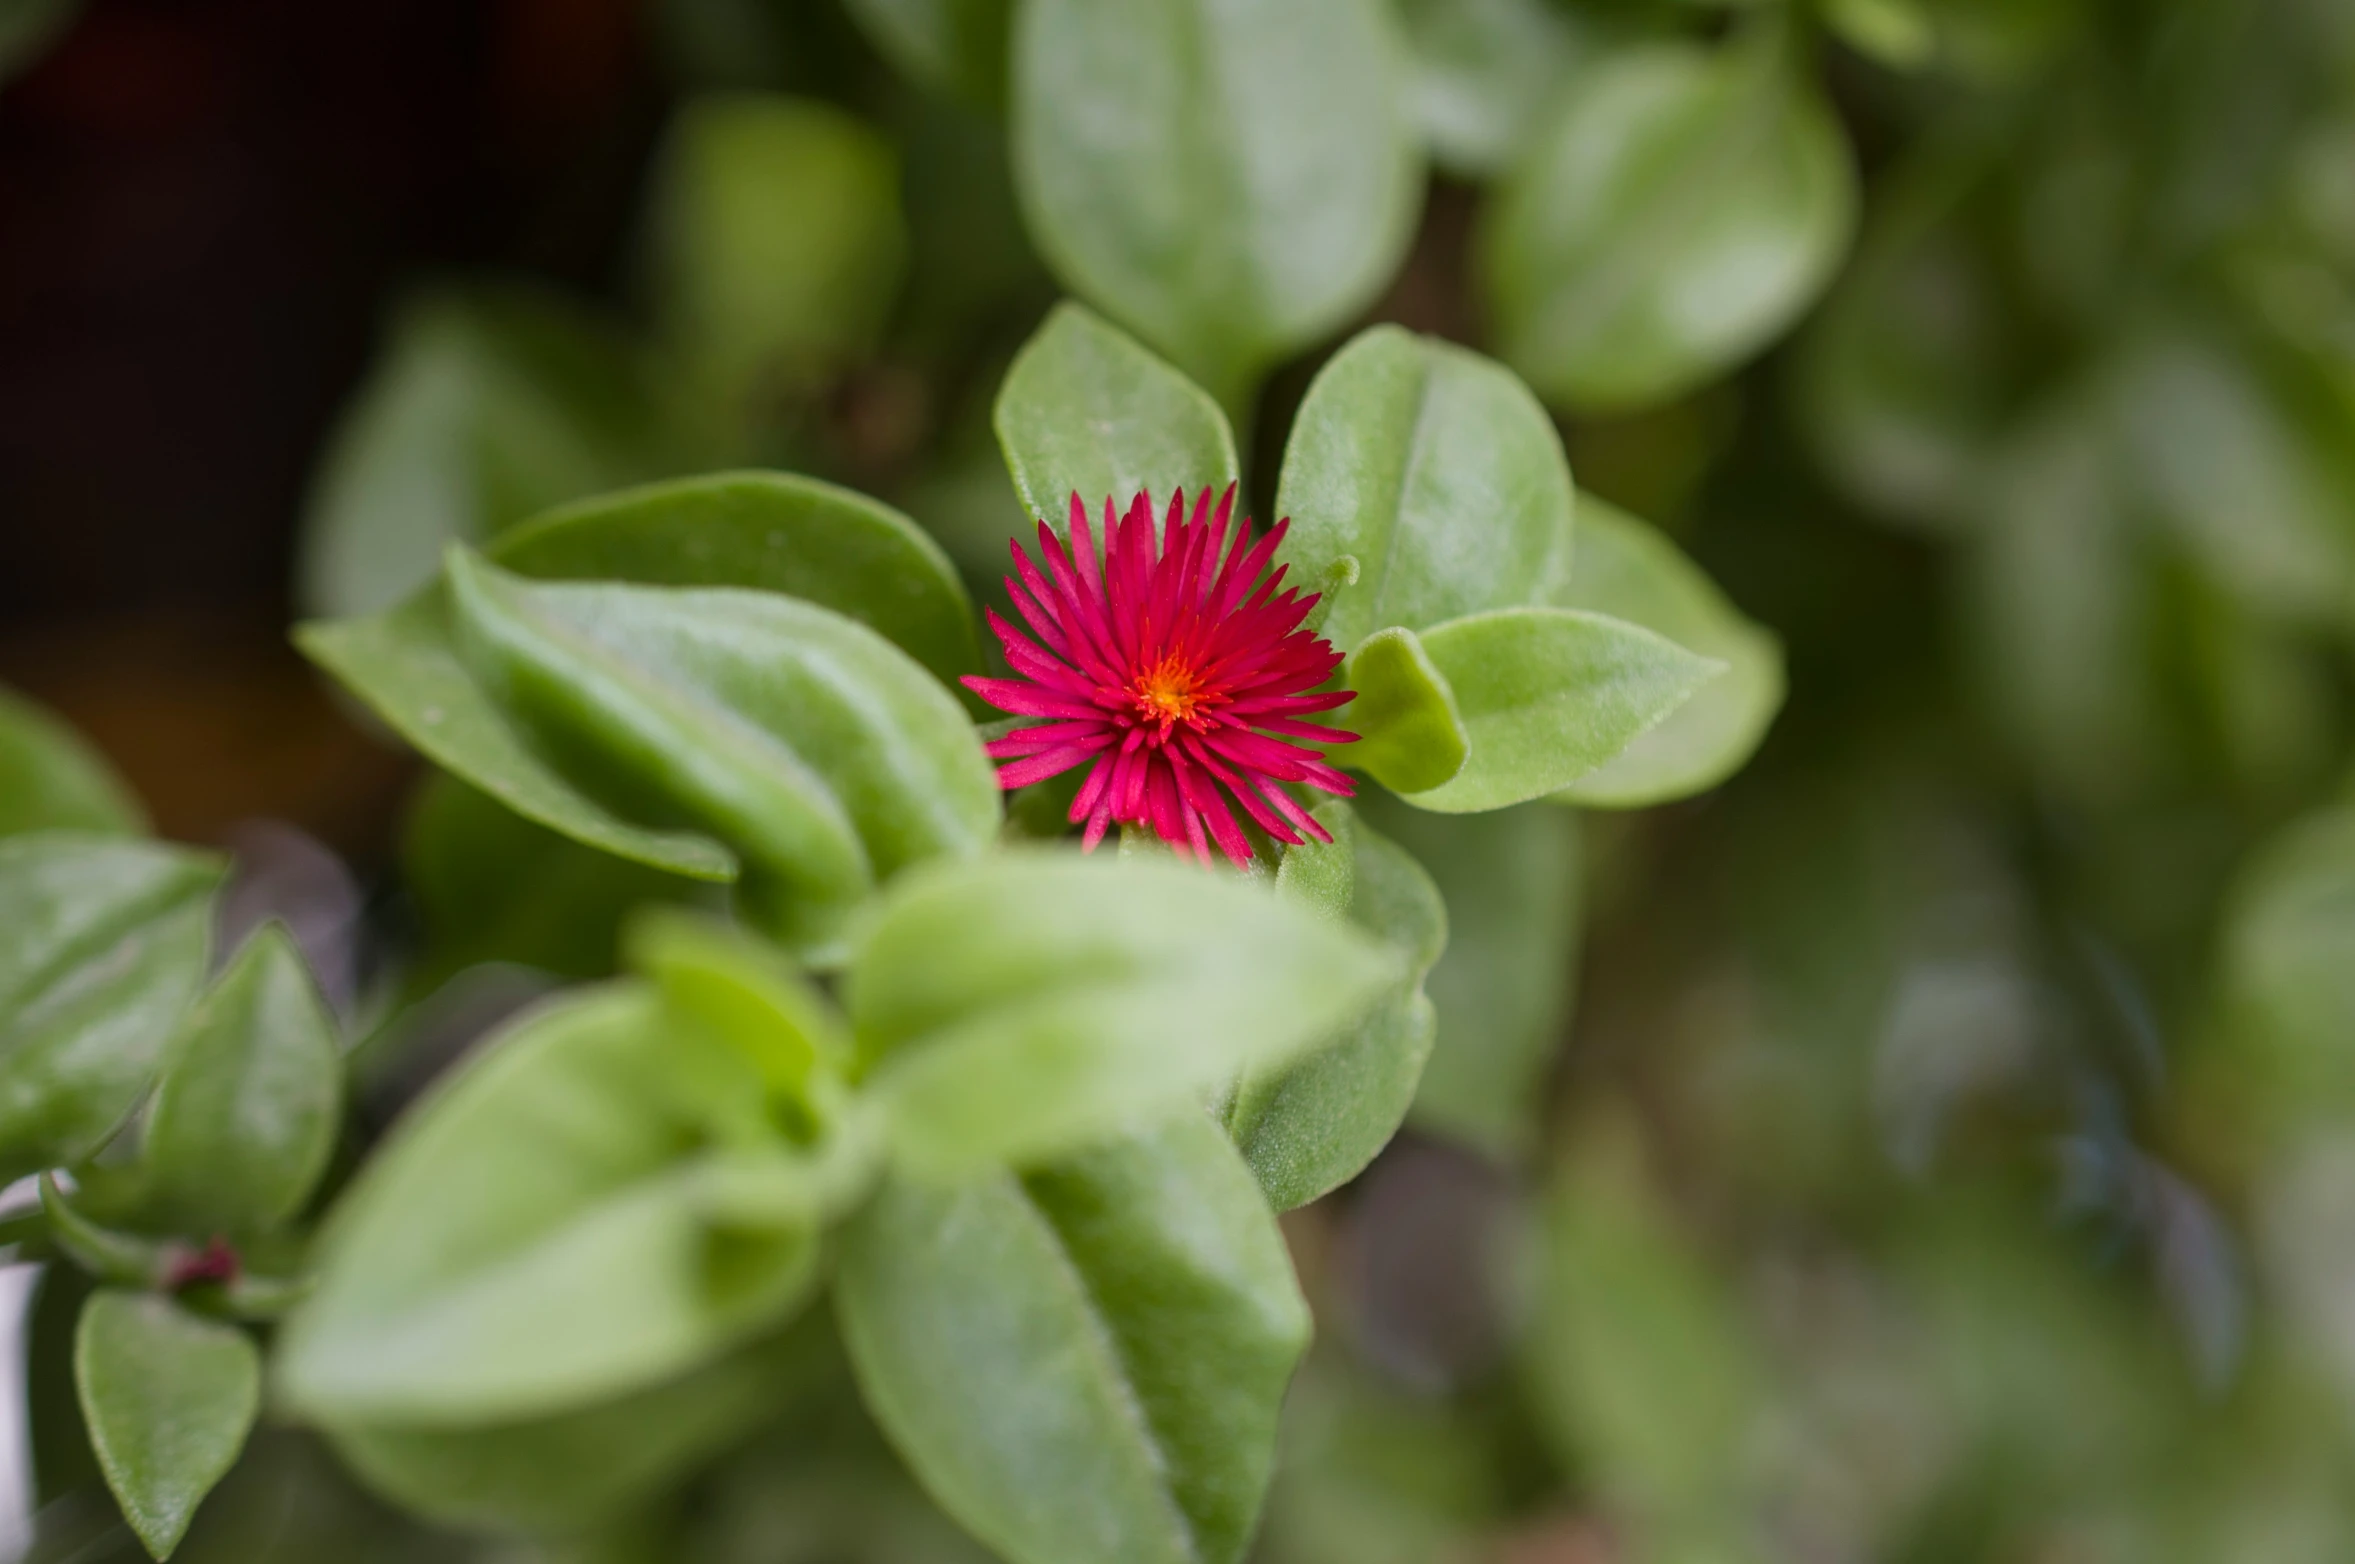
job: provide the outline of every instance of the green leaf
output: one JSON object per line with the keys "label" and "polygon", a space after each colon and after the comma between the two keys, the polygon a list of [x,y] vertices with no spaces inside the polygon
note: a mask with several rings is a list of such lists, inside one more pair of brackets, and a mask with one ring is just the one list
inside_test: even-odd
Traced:
{"label": "green leaf", "polygon": [[132,1527],[155,1559],[166,1559],[177,1546],[204,1497],[235,1462],[258,1410],[261,1359],[252,1342],[237,1328],[194,1317],[163,1296],[101,1290],[86,1303],[74,1340],[74,1369],[81,1406],[105,1477]]}
{"label": "green leaf", "polygon": [[659,329],[668,343],[721,395],[736,398],[795,388],[825,375],[871,347],[897,294],[905,263],[906,240],[896,159],[890,145],[859,120],[821,102],[768,95],[730,93],[694,97],[676,112],[650,174],[648,239]]}
{"label": "green leaf", "polygon": [[1398,979],[1397,959],[1377,943],[1245,881],[1164,858],[1092,859],[1065,850],[1005,852],[928,873],[889,900],[851,961],[846,1005],[900,1165],[931,1177],[961,1175],[999,1162],[1030,1163],[1154,1123],[1255,1064],[1274,1064],[1329,1041]]}
{"label": "green leaf", "polygon": [[0,837],[42,830],[74,830],[142,835],[148,822],[138,800],[95,747],[44,708],[0,686]]}
{"label": "green leaf", "polygon": [[424,938],[404,990],[413,997],[428,994],[466,968],[492,961],[532,967],[565,979],[609,977],[618,967],[620,930],[631,911],[646,904],[703,901],[718,895],[709,884],[669,874],[590,848],[528,819],[454,776],[441,772],[427,777],[411,809],[403,841],[402,880],[415,904]]}
{"label": "green leaf", "polygon": [[1552,98],[1591,46],[1573,15],[1545,0],[1390,0],[1401,18],[1414,63],[1414,101],[1426,140],[1436,161],[1453,173],[1474,177],[1498,173],[1512,161]]}
{"label": "green leaf", "polygon": [[609,1517],[631,1511],[711,1457],[735,1444],[809,1390],[813,1377],[807,1334],[797,1327],[730,1353],[675,1380],[582,1409],[538,1419],[460,1427],[415,1423],[330,1422],[323,1430],[338,1454],[365,1483],[395,1502],[428,1519],[454,1526],[543,1533],[576,1533]]}
{"label": "green leaf", "polygon": [[670,589],[608,584],[532,584],[460,553],[449,565],[453,628],[469,668],[507,714],[566,775],[596,778],[598,792],[644,817],[694,820],[742,853],[747,869],[743,890],[764,926],[813,959],[831,959],[847,919],[878,883],[925,857],[976,853],[993,839],[1001,816],[996,775],[957,699],[890,643],[853,620],[797,599],[733,589]]}
{"label": "green leaf", "polygon": [[686,478],[605,494],[543,515],[505,535],[486,553],[502,567],[528,577],[552,580],[603,580],[655,586],[752,588],[804,599],[856,620],[884,636],[948,684],[978,668],[971,607],[953,564],[931,537],[901,512],[854,491],[795,474],[744,470]]}
{"label": "green leaf", "polygon": [[1695,46],[1658,44],[1625,51],[1584,71],[1498,193],[1480,239],[1484,269],[1505,358],[1551,400],[1585,411],[1658,404],[1691,390],[1747,359],[1784,330],[1827,284],[1848,246],[1858,201],[1852,156],[1829,109],[1771,45],[1712,53]]}
{"label": "green leaf", "polygon": [[424,756],[533,822],[618,857],[692,879],[725,882],[738,877],[737,855],[698,832],[648,829],[625,818],[576,786],[525,743],[461,662],[449,625],[445,589],[438,582],[396,609],[362,618],[298,625],[292,635],[300,651],[351,691]]}
{"label": "green leaf", "polygon": [[1574,814],[1538,802],[1480,815],[1435,815],[1376,798],[1363,801],[1360,809],[1427,868],[1445,902],[1450,930],[1448,945],[1426,982],[1437,1016],[1437,1036],[1411,1115],[1417,1127],[1508,1159],[1526,1155],[1536,1144],[1546,1073],[1566,1023],[1577,960],[1581,894],[1580,822]]}
{"label": "green leaf", "polygon": [[2267,841],[2242,868],[2224,905],[2222,952],[2223,988],[2235,1023],[2224,1039],[2241,1094],[2264,1115],[2266,1126],[2336,1125],[2355,1100],[2355,1064],[2344,1045],[2348,1025],[2355,1022],[2355,810],[2341,805],[2306,816]]}
{"label": "green leaf", "polygon": [[1083,307],[1068,302],[1058,305],[1015,358],[997,395],[992,421],[1018,496],[1031,517],[1062,529],[1074,493],[1094,512],[1108,497],[1122,511],[1138,492],[1149,492],[1165,504],[1172,491],[1224,490],[1238,479],[1239,467],[1227,418],[1212,399],[1183,374]]}
{"label": "green leaf", "polygon": [[0,1166],[14,1176],[87,1158],[117,1129],[142,1095],[183,1011],[203,982],[218,864],[206,856],[158,844],[70,832],[42,832],[0,840],[0,961]]}
{"label": "green leaf", "polygon": [[666,409],[635,347],[609,322],[562,298],[517,287],[429,293],[406,306],[393,324],[383,356],[339,421],[312,486],[304,522],[299,595],[306,612],[323,615],[367,614],[395,604],[432,579],[449,541],[482,542],[549,506],[674,469],[680,460]]}
{"label": "green leaf", "polygon": [[297,1215],[325,1169],[340,1127],[344,1074],[336,1023],[285,926],[271,922],[254,935],[195,1008],[167,1056],[148,1119],[143,1148],[144,1195],[158,1213],[183,1232],[252,1233],[276,1226]]}
{"label": "green leaf", "polygon": [[822,1084],[847,1066],[853,1051],[846,1027],[833,1008],[771,945],[715,920],[675,911],[656,911],[639,918],[629,934],[629,954],[633,968],[653,980],[673,1014],[701,1027],[744,1056],[774,1094],[809,1111],[821,1107]]}
{"label": "green leaf", "polygon": [[331,1214],[320,1241],[318,1290],[288,1320],[278,1343],[279,1385],[289,1406],[329,1425],[493,1426],[567,1412],[656,1385],[702,1365],[770,1327],[796,1307],[811,1283],[815,1240],[804,1226],[756,1229],[718,1223],[707,1211],[705,1181],[731,1148],[756,1151],[774,1141],[760,1114],[762,1087],[748,1062],[699,1032],[667,1024],[657,999],[638,987],[600,989],[531,1013],[477,1053],[405,1118]]}
{"label": "green leaf", "polygon": [[1243,1554],[1270,1470],[1279,1402],[1310,1327],[1280,1236],[1252,1178],[1219,1130],[1199,1114],[1184,1114],[1160,1130],[1021,1177],[1001,1171],[952,1188],[893,1182],[847,1231],[837,1287],[842,1326],[867,1402],[933,1498],[992,1548],[1018,1564],[1231,1564]]}
{"label": "green leaf", "polygon": [[1729,1284],[1711,1271],[1629,1168],[1634,1148],[1614,1143],[1590,1146],[1558,1181],[1547,1216],[1541,1280],[1529,1355],[1530,1389],[1541,1426],[1607,1497],[1650,1520],[1687,1523],[1708,1517],[1741,1497],[1742,1456],[1765,1388],[1760,1364]]}
{"label": "green leaf", "polygon": [[1368,635],[1349,656],[1343,682],[1356,696],[1333,720],[1360,735],[1359,743],[1339,752],[1337,757],[1400,792],[1418,792],[1442,785],[1461,771],[1471,744],[1450,686],[1412,630],[1393,626]]}
{"label": "green leaf", "polygon": [[1547,413],[1514,375],[1488,359],[1449,344],[1384,325],[1360,334],[1319,373],[1302,405],[1285,453],[1276,509],[1292,523],[1281,556],[1297,579],[1320,582],[1344,555],[1358,562],[1355,583],[1334,595],[1319,632],[1347,652],[1375,630],[1396,625],[1420,632],[1445,621],[1497,608],[1545,603],[1571,576],[1575,492],[1559,438]]}
{"label": "green leaf", "polygon": [[1641,627],[1588,612],[1525,607],[1474,615],[1433,627],[1422,643],[1454,693],[1471,745],[1465,764],[1452,780],[1436,789],[1407,796],[1418,807],[1452,814],[1494,809],[1556,791],[1612,759],[1723,671],[1726,664],[1696,655]]}
{"label": "green leaf", "polygon": [[1012,0],[847,0],[846,8],[876,46],[902,74],[928,87],[951,91],[978,105],[998,105],[1005,97]]}
{"label": "green leaf", "polygon": [[1018,190],[1040,251],[1065,284],[1175,358],[1230,409],[1240,407],[1265,367],[1335,329],[1373,300],[1404,254],[1414,223],[1421,176],[1399,53],[1382,9],[1366,0],[1288,0],[1284,5],[1220,6],[1202,0],[1028,0],[1015,16],[1013,146]]}
{"label": "green leaf", "polygon": [[1284,1211],[1308,1202],[1356,1176],[1391,1139],[1411,1106],[1434,1038],[1434,1010],[1422,984],[1447,943],[1447,910],[1432,879],[1408,853],[1367,826],[1346,804],[1335,799],[1315,812],[1337,840],[1288,848],[1278,872],[1279,888],[1353,924],[1397,951],[1405,974],[1387,997],[1334,1044],[1286,1067],[1248,1071],[1223,1115],[1227,1127],[1274,1208]]}
{"label": "green leaf", "polygon": [[1740,613],[1710,579],[1657,529],[1589,497],[1582,502],[1576,574],[1556,600],[1563,607],[1589,610],[1655,631],[1688,651],[1723,662],[1727,669],[1613,758],[1554,796],[1560,801],[1592,807],[1637,807],[1692,795],[1719,784],[1749,760],[1781,705],[1786,690],[1780,639]]}

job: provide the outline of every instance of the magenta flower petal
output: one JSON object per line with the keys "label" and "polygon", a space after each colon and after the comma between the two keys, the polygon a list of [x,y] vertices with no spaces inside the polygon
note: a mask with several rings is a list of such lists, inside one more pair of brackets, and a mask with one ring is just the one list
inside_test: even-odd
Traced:
{"label": "magenta flower petal", "polygon": [[1040,521],[1036,561],[1015,541],[1009,591],[1029,635],[992,612],[987,618],[1017,678],[966,678],[965,685],[1000,710],[1053,721],[1013,732],[989,746],[1008,790],[1081,765],[1092,766],[1069,812],[1091,850],[1115,823],[1147,825],[1181,855],[1207,861],[1212,844],[1240,865],[1252,855],[1234,808],[1281,842],[1331,838],[1280,785],[1289,781],[1349,797],[1353,784],[1301,740],[1342,744],[1357,735],[1298,720],[1352,700],[1348,691],[1319,691],[1344,660],[1327,641],[1300,627],[1319,598],[1282,587],[1283,567],[1271,567],[1286,521],[1254,540],[1247,519],[1234,523],[1232,486],[1214,503],[1206,487],[1187,511],[1185,495],[1173,493],[1158,528],[1150,495],[1138,493],[1122,513],[1109,496],[1094,527],[1082,499],[1072,495],[1067,539]]}

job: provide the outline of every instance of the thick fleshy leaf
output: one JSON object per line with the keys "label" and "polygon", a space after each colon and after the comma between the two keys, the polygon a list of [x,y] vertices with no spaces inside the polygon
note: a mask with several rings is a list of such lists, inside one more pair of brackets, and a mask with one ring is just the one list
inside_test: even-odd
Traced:
{"label": "thick fleshy leaf", "polygon": [[505,569],[538,579],[615,581],[655,586],[751,588],[804,599],[866,624],[948,683],[978,667],[970,606],[953,564],[929,535],[899,511],[854,491],[796,474],[743,470],[676,480],[606,494],[542,515],[502,537],[486,554]]}
{"label": "thick fleshy leaf", "polygon": [[1417,139],[1390,20],[1373,0],[1286,0],[1237,5],[1192,0],[1029,0],[1015,14],[1013,141],[1018,188],[1038,247],[1065,284],[1175,358],[1228,407],[1239,407],[1266,366],[1339,326],[1374,297],[1400,260],[1410,236],[1420,185]]}
{"label": "thick fleshy leaf", "polygon": [[743,889],[761,922],[814,960],[837,949],[844,921],[880,881],[927,857],[976,853],[993,838],[1001,816],[996,775],[957,699],[894,646],[855,621],[797,599],[734,589],[671,589],[609,584],[533,584],[460,554],[449,568],[453,629],[469,670],[520,730],[567,775],[594,779],[598,793],[647,816],[691,819],[741,852],[748,868]]}
{"label": "thick fleshy leaf", "polygon": [[889,901],[851,961],[846,1000],[872,1091],[882,1099],[893,1149],[903,1166],[934,1177],[1051,1157],[1157,1122],[1253,1065],[1273,1065],[1329,1041],[1398,979],[1398,959],[1376,942],[1248,882],[1161,857],[1091,858],[1063,851],[1006,852],[929,873]]}
{"label": "thick fleshy leaf", "polygon": [[1349,657],[1343,682],[1357,697],[1336,718],[1361,738],[1337,757],[1400,792],[1418,792],[1441,785],[1461,771],[1471,743],[1450,687],[1413,630],[1393,625],[1367,636]]}
{"label": "thick fleshy leaf", "polygon": [[1571,579],[1575,493],[1559,438],[1546,411],[1510,371],[1468,350],[1384,325],[1361,334],[1321,371],[1304,401],[1286,449],[1276,508],[1292,522],[1280,556],[1301,584],[1317,584],[1343,555],[1357,561],[1355,583],[1334,594],[1319,631],[1346,652],[1374,631],[1393,625],[1417,630],[1491,609],[1545,603]]}
{"label": "thick fleshy leaf", "polygon": [[1858,201],[1852,155],[1830,110],[1773,45],[1721,51],[1663,43],[1629,50],[1587,68],[1501,188],[1482,236],[1485,270],[1505,358],[1550,399],[1582,410],[1638,407],[1679,396],[1750,357],[1789,325],[1829,281],[1849,242]]}
{"label": "thick fleshy leaf", "polygon": [[386,1497],[428,1519],[455,1526],[541,1533],[575,1532],[614,1514],[631,1510],[775,1416],[813,1383],[812,1351],[805,1331],[798,1327],[734,1351],[684,1376],[617,1399],[542,1418],[477,1426],[331,1421],[322,1430],[351,1471]]}
{"label": "thick fleshy leaf", "polygon": [[158,1216],[182,1231],[246,1233],[267,1229],[296,1215],[323,1173],[340,1127],[344,1072],[337,1025],[290,934],[273,922],[255,934],[196,1006],[168,1054],[148,1117],[143,1147],[144,1196]]}
{"label": "thick fleshy leaf", "polygon": [[748,1062],[699,1032],[667,1024],[660,1003],[644,989],[618,986],[556,1004],[521,1019],[412,1110],[332,1213],[321,1241],[318,1290],[289,1318],[278,1343],[279,1387],[291,1408],[330,1425],[494,1426],[575,1410],[655,1386],[708,1362],[778,1322],[800,1302],[812,1280],[815,1241],[807,1227],[745,1228],[715,1222],[707,1208],[707,1180],[731,1147],[758,1149],[768,1141],[759,1079]]}
{"label": "thick fleshy leaf", "polygon": [[176,1548],[204,1497],[236,1461],[259,1408],[260,1354],[242,1330],[190,1314],[162,1295],[101,1290],[85,1304],[75,1338],[74,1366],[81,1407],[105,1477],[133,1528],[154,1558],[165,1559]]}
{"label": "thick fleshy leaf", "polygon": [[1411,1106],[1434,1038],[1434,1010],[1422,983],[1448,941],[1447,910],[1432,879],[1410,855],[1357,818],[1348,804],[1335,800],[1315,812],[1337,840],[1288,848],[1278,872],[1279,888],[1336,918],[1344,918],[1398,951],[1405,973],[1392,993],[1332,1045],[1286,1067],[1247,1072],[1224,1114],[1227,1127],[1274,1208],[1284,1211],[1308,1202],[1356,1176],[1391,1139]]}
{"label": "thick fleshy leaf", "polygon": [[976,104],[993,105],[1005,95],[1012,0],[847,0],[846,8],[876,46],[901,73],[924,85],[956,93]]}
{"label": "thick fleshy leaf", "polygon": [[1453,814],[1493,809],[1557,791],[1615,757],[1725,669],[1724,663],[1689,652],[1649,630],[1590,612],[1522,607],[1474,615],[1434,627],[1423,636],[1424,645],[1454,693],[1471,745],[1466,761],[1451,782],[1407,797],[1416,806]]}
{"label": "thick fleshy leaf", "polygon": [[1778,637],[1741,614],[1708,577],[1656,528],[1591,498],[1583,499],[1575,575],[1555,600],[1563,607],[1595,611],[1657,632],[1687,650],[1725,663],[1726,670],[1614,757],[1555,796],[1559,801],[1593,807],[1638,807],[1702,792],[1732,775],[1755,753],[1783,700],[1785,684],[1781,645]]}
{"label": "thick fleshy leaf", "polygon": [[847,1066],[852,1045],[840,1015],[774,947],[739,929],[707,918],[674,911],[646,913],[631,929],[628,940],[631,966],[654,982],[675,1018],[702,1028],[748,1061],[772,1093],[808,1113],[824,1108],[821,1083]]}
{"label": "thick fleshy leaf", "polygon": [[1581,902],[1580,821],[1570,812],[1538,802],[1479,815],[1439,816],[1374,797],[1361,810],[1425,866],[1445,901],[1451,937],[1425,984],[1437,1014],[1437,1038],[1411,1114],[1417,1128],[1510,1160],[1527,1154],[1535,1144],[1544,1106],[1543,1084],[1568,1014],[1576,970]]}
{"label": "thick fleshy leaf", "polygon": [[1564,80],[1593,48],[1577,16],[1545,0],[1390,0],[1401,19],[1414,65],[1413,99],[1424,135],[1436,161],[1452,172],[1473,177],[1497,173],[1512,161]]}
{"label": "thick fleshy leaf", "polygon": [[145,829],[145,815],[140,803],[96,749],[50,712],[0,686],[0,837],[38,830],[75,830],[137,834]]}
{"label": "thick fleshy leaf", "polygon": [[206,856],[155,843],[70,832],[41,832],[0,839],[0,984],[0,1167],[13,1176],[86,1158],[117,1129],[146,1088],[182,1014],[204,981],[217,864]]}
{"label": "thick fleshy leaf", "polygon": [[741,403],[810,381],[868,348],[884,322],[904,271],[907,243],[891,146],[858,119],[819,101],[749,93],[710,93],[689,100],[675,114],[651,172],[647,238],[659,329],[670,345],[717,394]]}
{"label": "thick fleshy leaf", "polygon": [[724,882],[737,877],[737,856],[707,836],[692,831],[646,829],[589,796],[530,748],[469,673],[452,641],[444,588],[438,583],[396,609],[366,617],[297,625],[292,637],[302,652],[357,696],[424,756],[526,818],[621,858],[692,879]]}
{"label": "thick fleshy leaf", "polygon": [[1278,1406],[1310,1327],[1280,1236],[1257,1187],[1223,1134],[1199,1113],[1185,1113],[1160,1130],[1021,1176],[999,1171],[951,1188],[893,1181],[847,1232],[836,1292],[842,1324],[866,1401],[934,1499],[992,1548],[1018,1564],[1234,1564],[1247,1545],[1272,1461]]}
{"label": "thick fleshy leaf", "polygon": [[369,614],[397,603],[432,579],[450,541],[480,543],[550,505],[676,469],[680,460],[666,410],[635,347],[609,322],[556,296],[511,288],[432,293],[413,302],[394,320],[383,356],[339,421],[309,497],[302,547],[300,596],[306,611],[323,615]]}
{"label": "thick fleshy leaf", "polygon": [[1149,491],[1161,503],[1175,490],[1222,492],[1237,480],[1239,467],[1228,419],[1211,398],[1181,373],[1085,308],[1068,302],[1057,306],[1010,366],[995,403],[993,424],[1018,496],[1031,517],[1062,529],[1074,492],[1095,513],[1109,497],[1123,510],[1137,493]]}

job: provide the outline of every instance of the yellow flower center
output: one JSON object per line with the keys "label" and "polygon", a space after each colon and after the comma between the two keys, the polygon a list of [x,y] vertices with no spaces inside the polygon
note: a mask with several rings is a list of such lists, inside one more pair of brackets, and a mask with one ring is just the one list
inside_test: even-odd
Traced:
{"label": "yellow flower center", "polygon": [[1173,654],[1164,658],[1141,674],[1132,686],[1131,693],[1141,716],[1159,723],[1164,731],[1179,721],[1188,721],[1194,717],[1201,701],[1201,684],[1194,670]]}

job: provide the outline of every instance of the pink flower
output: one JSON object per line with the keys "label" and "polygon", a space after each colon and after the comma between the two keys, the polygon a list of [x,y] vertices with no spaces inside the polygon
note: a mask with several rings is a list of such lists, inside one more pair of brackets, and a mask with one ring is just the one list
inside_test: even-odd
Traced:
{"label": "pink flower", "polygon": [[1001,710],[1051,721],[1014,730],[988,747],[1009,790],[1093,763],[1069,813],[1091,851],[1113,822],[1148,824],[1181,854],[1207,861],[1210,839],[1239,865],[1254,855],[1228,800],[1280,843],[1332,838],[1280,784],[1301,783],[1346,797],[1355,791],[1349,779],[1296,739],[1325,744],[1353,741],[1357,735],[1301,720],[1353,700],[1351,691],[1316,692],[1344,660],[1329,643],[1299,625],[1319,598],[1280,588],[1284,569],[1267,570],[1287,522],[1251,544],[1247,520],[1228,535],[1233,486],[1212,507],[1210,489],[1201,491],[1188,521],[1182,492],[1173,495],[1157,542],[1150,496],[1141,492],[1118,521],[1107,497],[1101,559],[1080,496],[1071,497],[1070,548],[1041,520],[1038,533],[1043,572],[1016,541],[1008,590],[1035,640],[988,612],[1017,679],[965,678],[968,687]]}

